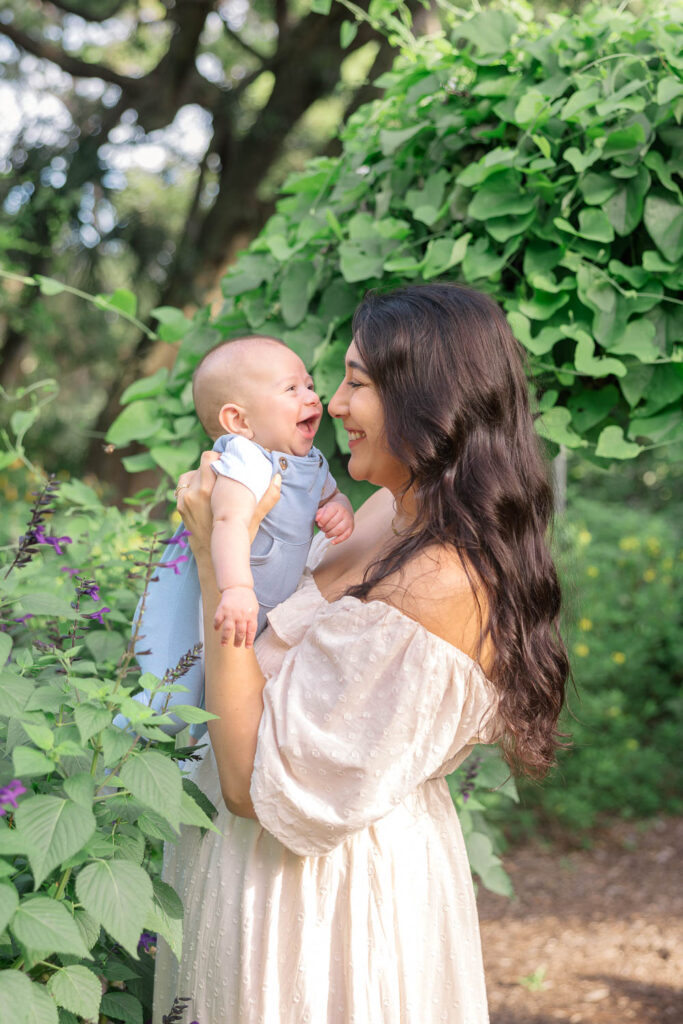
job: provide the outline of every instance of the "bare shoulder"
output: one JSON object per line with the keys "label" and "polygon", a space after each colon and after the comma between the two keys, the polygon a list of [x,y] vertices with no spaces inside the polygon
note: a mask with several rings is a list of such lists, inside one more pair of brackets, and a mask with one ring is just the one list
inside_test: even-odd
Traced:
{"label": "bare shoulder", "polygon": [[[404,614],[418,622],[427,630],[445,640],[475,659],[480,656],[479,647],[482,626],[486,624],[487,614],[486,597],[473,572],[468,573],[456,550],[433,545],[424,550],[403,566],[399,573],[385,580],[373,596],[394,606]],[[490,660],[485,646],[480,658],[485,671]]]}

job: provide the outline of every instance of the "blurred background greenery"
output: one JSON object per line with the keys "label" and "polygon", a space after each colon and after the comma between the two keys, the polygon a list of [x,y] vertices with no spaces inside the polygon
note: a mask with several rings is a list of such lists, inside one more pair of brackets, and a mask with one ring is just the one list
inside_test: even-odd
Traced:
{"label": "blurred background greenery", "polygon": [[[364,21],[351,36],[344,7],[335,3],[325,18],[313,12],[308,0],[51,0],[7,0],[0,15],[0,205],[0,264],[13,275],[54,277],[90,294],[134,290],[143,323],[155,306],[178,306],[188,314],[217,299],[224,271],[271,215],[278,189],[288,174],[316,155],[336,155],[341,126],[358,107],[379,92],[372,83],[393,60],[390,43]],[[567,507],[554,536],[567,593],[567,629],[576,685],[564,726],[574,741],[548,784],[521,786],[522,805],[503,820],[510,831],[552,826],[581,834],[613,815],[635,816],[680,812],[680,742],[683,647],[680,624],[683,589],[679,523],[683,481],[679,450],[663,448],[603,469],[571,452],[568,464]],[[84,478],[104,502],[122,503],[140,486],[105,449],[104,438],[128,384],[171,363],[176,346],[155,342],[129,322],[66,293],[48,297],[10,278],[0,290],[0,384],[10,393],[50,377],[59,381],[59,394],[32,427],[29,447],[33,464],[66,479]],[[20,534],[35,477],[26,465],[15,461],[0,471],[0,491],[5,503],[0,542],[7,545]],[[440,10],[414,3],[415,33],[432,31]],[[537,3],[536,17],[552,16],[554,4]],[[23,407],[7,401],[3,418]],[[580,10],[580,1],[561,8]]]}

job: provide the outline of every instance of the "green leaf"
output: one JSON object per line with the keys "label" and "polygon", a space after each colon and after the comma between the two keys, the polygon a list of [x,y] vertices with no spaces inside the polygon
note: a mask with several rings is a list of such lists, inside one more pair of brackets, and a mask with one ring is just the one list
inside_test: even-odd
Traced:
{"label": "green leaf", "polygon": [[566,408],[556,406],[544,412],[535,422],[536,430],[540,436],[557,444],[572,448],[586,447],[587,443],[571,428],[571,412]]}
{"label": "green leaf", "polygon": [[150,448],[150,453],[157,465],[161,467],[174,481],[180,474],[195,468],[201,454],[199,441],[187,439],[174,444],[155,445]]}
{"label": "green leaf", "polygon": [[81,740],[84,744],[94,735],[111,724],[112,714],[105,708],[89,703],[82,703],[75,708],[74,715],[75,721],[80,734]]}
{"label": "green leaf", "polygon": [[138,754],[133,754],[120,770],[119,779],[140,802],[166,817],[173,827],[178,827],[182,789],[180,772],[176,765],[167,757],[152,750]]}
{"label": "green leaf", "polygon": [[31,777],[49,774],[55,769],[55,763],[43,753],[30,747],[16,746],[12,753],[12,758],[15,775],[19,777]]}
{"label": "green leaf", "polygon": [[219,717],[202,709],[192,705],[178,705],[174,704],[172,707],[172,713],[188,724],[194,724],[206,722],[213,720]]}
{"label": "green leaf", "polygon": [[124,992],[108,991],[102,996],[101,1007],[101,1013],[107,1017],[122,1021],[126,1024],[143,1024],[143,1016],[142,1005],[138,998],[131,994]]}
{"label": "green leaf", "polygon": [[340,27],[340,45],[342,49],[346,49],[354,40],[357,34],[359,26],[357,22],[353,21],[344,21]]}
{"label": "green leaf", "polygon": [[602,210],[589,208],[583,209],[579,212],[579,232],[582,237],[601,242],[609,242],[613,240],[614,236],[614,230],[611,224]]}
{"label": "green leaf", "polygon": [[28,721],[22,721],[22,727],[34,744],[41,749],[48,752],[54,748],[54,734],[49,726]]}
{"label": "green leaf", "polygon": [[124,730],[112,725],[102,732],[103,762],[105,767],[109,768],[125,756],[134,741],[134,736]]}
{"label": "green leaf", "polygon": [[607,136],[603,150],[603,157],[619,155],[626,153],[631,153],[634,149],[639,148],[644,143],[646,138],[644,129],[640,121],[636,121],[626,128],[616,130]]}
{"label": "green leaf", "polygon": [[683,94],[683,82],[679,79],[672,76],[666,76],[658,81],[656,98],[659,105],[664,105],[675,99]]}
{"label": "green leaf", "polygon": [[298,260],[289,263],[283,275],[280,290],[281,309],[283,318],[288,327],[293,327],[300,323],[306,314],[314,286],[315,274],[315,268],[311,262]]}
{"label": "green leaf", "polygon": [[46,985],[58,1004],[74,1014],[88,1020],[96,1019],[99,1013],[102,991],[102,984],[97,975],[83,965],[72,965],[61,969],[51,976]]}
{"label": "green leaf", "polygon": [[392,129],[380,130],[380,146],[384,157],[393,156],[395,152],[422,130],[425,125],[421,122],[408,128],[396,130]]}
{"label": "green leaf", "polygon": [[644,449],[639,445],[625,440],[622,428],[615,425],[611,425],[604,428],[599,436],[595,453],[597,457],[622,460],[634,458]]}
{"label": "green leaf", "polygon": [[566,335],[576,339],[577,343],[575,352],[574,361],[576,368],[580,373],[590,377],[605,377],[612,374],[621,377],[626,375],[627,370],[623,363],[619,360],[606,357],[598,357],[594,355],[595,343],[592,337],[582,330],[568,325],[563,325],[563,329]]}
{"label": "green leaf", "polygon": [[220,833],[211,820],[204,812],[190,794],[183,790],[181,801],[181,813],[180,817],[183,824],[193,825],[202,828],[208,829],[219,834]]}
{"label": "green leaf", "polygon": [[216,808],[203,791],[191,780],[187,778],[183,778],[183,789],[186,794],[190,796],[209,819],[213,820],[218,813]]}
{"label": "green leaf", "polygon": [[653,366],[638,364],[628,366],[628,371],[626,376],[620,379],[619,385],[622,392],[630,406],[634,407],[638,404],[650,385],[654,370]]}
{"label": "green leaf", "polygon": [[79,872],[76,881],[76,890],[78,898],[90,916],[96,921],[137,960],[137,946],[144,922],[152,906],[153,889],[151,880],[143,868],[127,860],[103,860],[88,865]]}
{"label": "green leaf", "polygon": [[641,166],[634,177],[630,179],[606,202],[604,209],[607,217],[617,233],[622,236],[630,235],[639,223],[643,214],[643,201],[650,185],[650,176],[645,168]]}
{"label": "green leaf", "polygon": [[119,310],[129,316],[134,317],[137,311],[137,299],[134,293],[126,289],[121,288],[115,290],[108,300],[109,307],[115,310]]}
{"label": "green leaf", "polygon": [[311,11],[318,14],[325,15],[329,14],[330,12],[332,0],[311,0]]}
{"label": "green leaf", "polygon": [[483,885],[495,892],[509,897],[513,895],[512,884],[503,869],[500,860],[493,851],[493,845],[489,836],[481,832],[474,831],[465,837],[468,856],[472,871],[479,875]]}
{"label": "green leaf", "polygon": [[588,153],[583,153],[575,147],[569,147],[563,154],[563,159],[569,163],[577,173],[581,173],[601,158],[601,152],[596,148],[589,150]]}
{"label": "green leaf", "polygon": [[52,296],[62,293],[66,287],[63,283],[51,278],[45,277],[41,275],[35,275],[34,280],[38,282],[40,291],[43,295]]}
{"label": "green leaf", "polygon": [[31,981],[25,973],[15,970],[0,971],[0,1024],[58,1024],[58,1013],[56,1004],[43,985]]}
{"label": "green leaf", "polygon": [[468,282],[490,277],[500,271],[505,264],[505,257],[490,250],[486,239],[481,237],[472,245],[468,245],[463,262],[463,275]]}
{"label": "green leaf", "polygon": [[168,368],[161,368],[154,373],[138,380],[125,389],[120,399],[121,403],[125,405],[137,399],[149,398],[154,397],[165,392],[169,374]]}
{"label": "green leaf", "polygon": [[[514,117],[516,122],[524,128],[534,126],[543,112],[549,110],[549,105],[547,99],[539,90],[532,87],[526,90],[515,108]],[[539,136],[531,136],[547,158],[550,154],[550,147],[547,140]]]}
{"label": "green leaf", "polygon": [[13,638],[6,633],[0,633],[0,665],[5,665],[10,655],[13,644]]}
{"label": "green leaf", "polygon": [[629,355],[634,355],[643,363],[650,363],[655,362],[663,355],[654,343],[656,328],[652,321],[641,318],[628,323],[617,343],[609,347],[610,354]]}
{"label": "green leaf", "polygon": [[488,180],[476,192],[467,209],[468,216],[476,219],[485,221],[489,219],[512,215],[526,214],[535,207],[537,200],[535,196],[521,189],[521,180],[518,172],[511,170],[503,172]]}
{"label": "green leaf", "polygon": [[[21,802],[16,813],[17,826],[30,843],[29,860],[34,876],[34,888],[38,889],[44,879],[52,870],[81,849],[95,832],[96,822],[91,809],[67,800],[47,795],[37,795]],[[39,943],[27,943],[42,949]]]}
{"label": "green leaf", "polygon": [[381,252],[369,253],[356,243],[350,242],[344,242],[339,245],[340,267],[344,279],[349,283],[364,281],[382,276],[384,256]]}
{"label": "green leaf", "polygon": [[478,13],[466,21],[459,23],[453,34],[457,37],[463,37],[470,40],[481,54],[501,56],[509,51],[511,40],[518,28],[518,24],[514,16],[509,12],[489,9]]}
{"label": "green leaf", "polygon": [[183,338],[192,327],[192,322],[186,318],[182,311],[174,307],[164,306],[151,310],[150,316],[156,317],[160,325],[158,331],[159,336],[163,341],[170,342],[174,342]]}
{"label": "green leaf", "polygon": [[19,904],[19,897],[16,889],[13,884],[0,884],[0,933],[4,931],[16,910]]}
{"label": "green leaf", "polygon": [[44,592],[36,593],[31,592],[19,596],[22,614],[30,613],[35,616],[42,615],[61,618],[75,618],[76,614],[68,599],[54,594]]}
{"label": "green leaf", "polygon": [[580,120],[576,115],[588,108],[594,106],[599,101],[600,95],[599,89],[596,85],[592,85],[584,89],[578,89],[570,95],[564,104],[561,110],[561,116],[564,121]]}
{"label": "green leaf", "polygon": [[428,243],[422,274],[423,278],[427,280],[444,273],[452,267],[462,262],[465,256],[472,234],[468,232],[454,240],[447,238],[434,239]]}
{"label": "green leaf", "polygon": [[75,803],[89,808],[92,804],[95,787],[95,782],[92,776],[88,773],[84,772],[80,772],[68,778],[64,782],[64,789],[70,799],[74,801]]}
{"label": "green leaf", "polygon": [[68,954],[85,959],[91,959],[83,941],[79,928],[64,904],[46,896],[39,895],[22,900],[9,928],[19,942],[32,949]]}
{"label": "green leaf", "polygon": [[515,336],[526,349],[536,355],[544,355],[551,351],[557,341],[563,337],[562,331],[555,327],[545,327],[533,338],[531,334],[531,323],[528,317],[517,311],[510,311],[508,315],[508,320]]}
{"label": "green leaf", "polygon": [[612,384],[597,390],[589,390],[585,389],[569,398],[567,405],[572,415],[572,424],[579,434],[585,435],[587,431],[609,415],[619,400],[619,393]]}
{"label": "green leaf", "polygon": [[133,441],[142,441],[155,435],[160,428],[159,407],[157,402],[150,400],[137,400],[126,406],[111,426],[106,435],[106,440],[117,447],[124,446]]}
{"label": "green leaf", "polygon": [[612,178],[610,174],[590,172],[582,177],[579,183],[579,188],[582,193],[585,202],[590,205],[601,205],[614,194],[618,187],[618,182]]}
{"label": "green leaf", "polygon": [[644,212],[644,223],[649,234],[664,257],[673,263],[677,263],[683,255],[683,209],[680,204],[667,197],[652,195],[646,198]]}

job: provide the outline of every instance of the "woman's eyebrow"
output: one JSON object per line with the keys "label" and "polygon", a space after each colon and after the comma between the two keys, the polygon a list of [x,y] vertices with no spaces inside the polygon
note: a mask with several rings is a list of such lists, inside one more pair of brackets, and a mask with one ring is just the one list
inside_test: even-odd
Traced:
{"label": "woman's eyebrow", "polygon": [[348,360],[346,365],[350,368],[356,369],[366,374],[367,374],[367,370],[363,364],[353,360]]}

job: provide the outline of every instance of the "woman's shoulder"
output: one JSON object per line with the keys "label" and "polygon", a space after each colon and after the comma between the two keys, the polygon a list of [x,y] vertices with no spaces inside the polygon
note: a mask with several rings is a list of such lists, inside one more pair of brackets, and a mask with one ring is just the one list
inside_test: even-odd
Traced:
{"label": "woman's shoulder", "polygon": [[473,659],[480,662],[485,672],[490,667],[491,657],[486,645],[480,650],[481,636],[487,620],[487,607],[486,596],[474,572],[466,568],[458,552],[453,548],[432,544],[407,561],[397,573],[383,581],[372,593],[373,598],[390,604],[407,617],[416,621],[428,632],[444,640]]}

